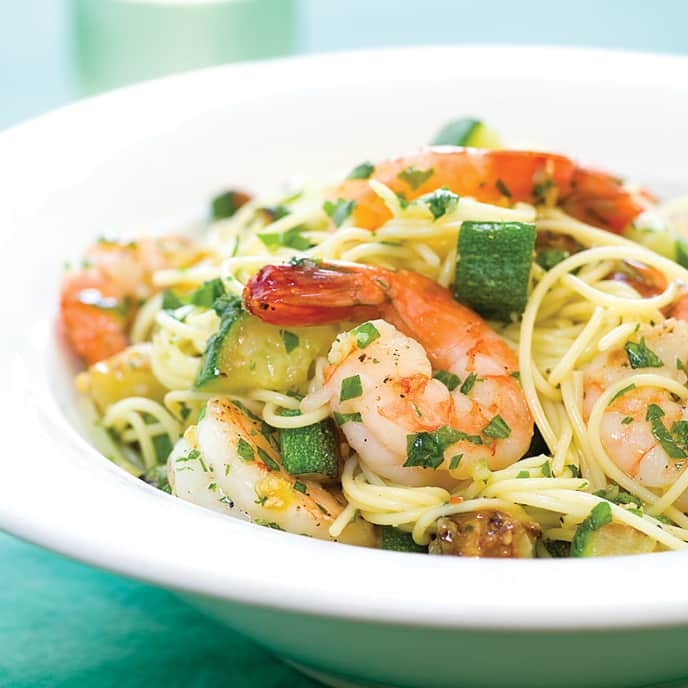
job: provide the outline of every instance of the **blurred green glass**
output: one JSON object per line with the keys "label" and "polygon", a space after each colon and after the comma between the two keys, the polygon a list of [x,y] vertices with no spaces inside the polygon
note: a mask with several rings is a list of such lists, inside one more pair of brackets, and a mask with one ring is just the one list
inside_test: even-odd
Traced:
{"label": "blurred green glass", "polygon": [[72,36],[77,73],[83,91],[89,94],[172,73],[221,63],[286,55],[293,51],[297,0],[71,0]]}

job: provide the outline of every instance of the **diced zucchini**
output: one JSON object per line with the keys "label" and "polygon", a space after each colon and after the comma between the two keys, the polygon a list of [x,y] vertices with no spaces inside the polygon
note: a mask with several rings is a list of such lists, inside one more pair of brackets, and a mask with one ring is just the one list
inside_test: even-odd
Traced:
{"label": "diced zucchini", "polygon": [[461,118],[447,123],[438,133],[432,141],[432,145],[442,145],[465,146],[481,148],[501,148],[501,143],[498,136],[495,131],[487,127],[484,123],[477,119],[471,118]]}
{"label": "diced zucchini", "polygon": [[381,529],[382,533],[381,540],[381,549],[404,552],[427,553],[427,547],[415,544],[411,534],[392,526],[383,526]]}
{"label": "diced zucchini", "polygon": [[612,523],[606,525],[595,531],[585,531],[575,550],[572,545],[571,556],[580,557],[615,556],[648,553],[654,551],[656,546],[656,541],[631,527],[623,524]]}
{"label": "diced zucchini", "polygon": [[228,190],[214,197],[211,202],[211,214],[213,220],[219,220],[231,217],[235,214],[237,210],[250,200],[250,196],[244,192],[233,190]]}
{"label": "diced zucchini", "polygon": [[536,233],[535,225],[516,222],[482,222],[464,221],[459,232],[455,288],[456,298],[485,317],[507,321],[522,314],[527,301],[530,272],[533,258]]}
{"label": "diced zucchini", "polygon": [[605,501],[595,506],[588,517],[581,524],[576,531],[571,546],[571,557],[614,556],[636,554],[652,552],[656,546],[656,541],[631,527],[624,524],[612,523],[612,513],[610,503]]}
{"label": "diced zucchini", "polygon": [[282,392],[297,388],[306,382],[310,365],[316,357],[325,353],[337,334],[337,330],[331,326],[296,328],[283,329],[266,323],[243,311],[237,298],[235,303],[230,303],[222,314],[219,329],[208,341],[201,368],[195,383],[195,388],[214,392],[231,393],[249,389],[266,388]]}
{"label": "diced zucchini", "polygon": [[624,233],[625,237],[665,257],[675,261],[684,267],[688,267],[688,244],[674,229],[671,225],[655,214],[648,212],[642,214],[631,223]]}
{"label": "diced zucchini", "polygon": [[[330,418],[311,425],[297,428],[279,428],[279,440],[283,467],[291,474],[317,480],[335,479],[338,474],[338,447],[335,426]],[[283,409],[280,415],[287,416],[294,416],[300,414],[299,410]]]}

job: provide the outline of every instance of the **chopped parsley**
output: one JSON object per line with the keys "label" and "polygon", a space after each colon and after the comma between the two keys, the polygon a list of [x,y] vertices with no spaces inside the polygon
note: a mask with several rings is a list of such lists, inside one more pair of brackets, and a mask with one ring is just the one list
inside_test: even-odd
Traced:
{"label": "chopped parsley", "polygon": [[175,310],[185,304],[174,292],[169,289],[165,289],[162,294],[162,299],[161,308],[164,310]]}
{"label": "chopped parsley", "polygon": [[362,422],[362,418],[360,412],[350,413],[345,413],[333,412],[333,417],[337,425],[340,426],[348,422]]}
{"label": "chopped parsley", "polygon": [[516,476],[517,479],[523,479],[530,478],[530,474],[529,471],[525,470],[521,470]]}
{"label": "chopped parsley", "polygon": [[570,256],[570,254],[567,250],[550,248],[548,249],[544,249],[538,252],[536,258],[536,263],[545,270],[548,271]]}
{"label": "chopped parsley", "polygon": [[376,327],[370,322],[366,322],[354,329],[354,331],[358,348],[363,349],[380,337],[380,334]]}
{"label": "chopped parsley", "polygon": [[287,353],[291,353],[293,350],[299,346],[299,337],[291,332],[287,330],[280,330],[280,334],[284,343],[285,349]]}
{"label": "chopped parsley", "polygon": [[450,392],[455,390],[460,383],[460,378],[456,375],[447,371],[442,370],[438,370],[433,373],[433,377],[443,383],[447,388]]}
{"label": "chopped parsley", "polygon": [[268,468],[269,470],[274,471],[279,471],[280,467],[278,463],[268,455],[266,451],[259,447],[257,450],[259,457]]}
{"label": "chopped parsley", "polygon": [[225,295],[226,291],[223,282],[219,277],[205,282],[190,295],[190,303],[197,306],[208,308],[212,308],[215,301],[220,297]]}
{"label": "chopped parsley", "polygon": [[456,470],[458,467],[463,457],[463,453],[455,455],[451,459],[449,465],[449,470]]}
{"label": "chopped parsley", "polygon": [[304,251],[310,248],[314,245],[307,237],[303,236],[303,232],[307,230],[306,226],[301,224],[281,232],[265,232],[257,233],[257,236],[264,245],[268,248],[286,247],[300,251]]}
{"label": "chopped parsley", "polygon": [[255,501],[254,499],[254,503],[259,505],[264,506],[268,498],[266,495],[258,497]]}
{"label": "chopped parsley", "polygon": [[359,374],[354,376],[348,377],[342,380],[340,394],[340,401],[344,401],[359,397],[362,395],[362,387]]}
{"label": "chopped parsley", "polygon": [[608,501],[603,501],[596,505],[592,510],[590,514],[581,524],[577,529],[571,544],[571,556],[576,557],[585,556],[586,550],[586,544],[590,533],[598,530],[612,521],[612,514],[611,507]]}
{"label": "chopped parsley", "polygon": [[472,371],[466,378],[461,386],[460,391],[463,395],[468,395],[477,380],[477,374]]}
{"label": "chopped parsley", "polygon": [[406,196],[403,192],[396,192],[395,194],[398,200],[401,210],[407,209],[410,203]]}
{"label": "chopped parsley", "polygon": [[549,460],[543,463],[540,468],[543,476],[549,478],[553,477],[552,476],[551,465]]}
{"label": "chopped parsley", "polygon": [[426,170],[421,170],[413,166],[409,166],[397,175],[398,179],[407,183],[414,191],[421,187],[426,181],[432,177],[434,173],[434,169],[430,168]]}
{"label": "chopped parsley", "polygon": [[269,528],[282,531],[284,530],[280,525],[275,522],[260,518],[254,518],[252,522],[258,525]]}
{"label": "chopped parsley", "polygon": [[497,190],[504,196],[511,199],[511,193],[509,189],[505,183],[501,178],[498,178],[495,183]]}
{"label": "chopped parsley", "polygon": [[616,504],[633,504],[638,508],[642,507],[642,502],[638,497],[620,489],[618,485],[614,484],[610,484],[607,488],[595,492],[593,494]]}
{"label": "chopped parsley", "polygon": [[252,446],[244,439],[240,438],[238,442],[237,449],[237,453],[242,460],[249,462],[254,461],[254,451]]}
{"label": "chopped parsley", "polygon": [[351,214],[356,204],[356,200],[347,200],[339,197],[336,201],[326,200],[323,204],[323,209],[327,215],[331,218],[336,227],[340,227],[343,223]]}
{"label": "chopped parsley", "polygon": [[224,504],[226,504],[229,508],[233,508],[234,507],[234,503],[228,496],[224,495],[223,495],[218,501]]}
{"label": "chopped parsley", "polygon": [[634,419],[630,416],[625,416],[621,421],[621,422],[623,425],[627,425],[633,422]]}
{"label": "chopped parsley", "polygon": [[656,368],[663,367],[663,362],[654,352],[647,347],[643,336],[639,343],[627,342],[625,347],[631,368],[635,369],[652,367]]}
{"label": "chopped parsley", "polygon": [[436,190],[427,196],[422,198],[422,202],[426,204],[433,216],[433,220],[437,220],[444,215],[453,211],[459,203],[460,197],[449,190],[445,187]]}
{"label": "chopped parsley", "polygon": [[609,404],[610,405],[618,398],[630,391],[636,388],[636,385],[633,383],[621,389],[610,399]]}
{"label": "chopped parsley", "polygon": [[500,415],[495,415],[482,431],[482,434],[493,439],[502,439],[507,438],[511,435],[511,430],[509,426]]}
{"label": "chopped parsley", "polygon": [[[664,450],[671,459],[681,459],[686,458],[686,452],[679,446],[679,442],[686,439],[686,435],[683,431],[683,426],[679,426],[679,423],[674,423],[673,429],[677,430],[678,437],[673,437],[671,432],[666,428],[662,420],[665,414],[662,408],[656,404],[650,404],[647,409],[646,420],[650,422],[652,429],[652,433],[659,442]],[[683,421],[680,423],[687,423]]]}
{"label": "chopped parsley", "polygon": [[677,358],[676,361],[676,368],[679,370],[685,371],[685,366],[681,359]]}
{"label": "chopped parsley", "polygon": [[571,474],[572,478],[578,478],[580,477],[580,473],[579,469],[576,465],[572,464],[565,465]]}
{"label": "chopped parsley", "polygon": [[373,173],[375,169],[374,165],[367,161],[360,164],[353,169],[350,173],[347,178],[350,179],[358,179],[365,180],[370,178]]}
{"label": "chopped parsley", "polygon": [[451,445],[458,441],[466,441],[478,445],[483,443],[481,438],[476,435],[469,435],[462,431],[456,430],[447,426],[443,426],[432,432],[421,432],[407,435],[407,459],[403,466],[408,467],[422,467],[435,469],[442,464],[444,457],[444,451]]}
{"label": "chopped parsley", "polygon": [[303,494],[307,494],[307,488],[305,484],[297,480],[296,480],[293,485],[293,489]]}

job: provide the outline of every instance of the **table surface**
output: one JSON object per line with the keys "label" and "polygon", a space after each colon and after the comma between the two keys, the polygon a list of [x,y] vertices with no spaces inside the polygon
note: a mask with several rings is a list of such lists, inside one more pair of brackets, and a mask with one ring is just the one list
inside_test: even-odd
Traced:
{"label": "table surface", "polygon": [[[209,687],[230,685],[234,688],[311,687],[317,684],[294,672],[245,638],[206,619],[168,592],[87,567],[0,533],[0,676],[0,687],[49,686],[178,686]],[[592,46],[681,53],[688,52],[685,29],[688,5],[684,0],[660,0],[650,4],[634,0],[579,0],[575,5],[553,4],[548,0],[498,0],[488,3],[429,0],[425,3],[406,3],[401,12],[398,0],[351,0],[341,3],[301,0],[296,52],[428,43],[485,42],[539,43]],[[67,0],[26,0],[0,4],[0,129],[80,97],[70,55]]]}

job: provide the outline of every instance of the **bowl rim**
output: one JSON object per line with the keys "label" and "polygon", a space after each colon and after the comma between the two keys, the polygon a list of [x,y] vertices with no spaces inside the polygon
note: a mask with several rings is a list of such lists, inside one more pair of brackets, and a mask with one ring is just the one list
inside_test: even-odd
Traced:
{"label": "bowl rim", "polygon": [[[95,566],[185,592],[293,612],[386,623],[455,628],[562,630],[680,625],[688,622],[688,590],[657,584],[659,577],[684,568],[688,552],[655,554],[631,559],[522,561],[464,560],[361,549],[280,533],[227,518],[163,494],[125,474],[101,456],[68,425],[55,397],[40,391],[55,364],[50,345],[54,336],[48,322],[27,321],[29,335],[2,342],[0,367],[9,383],[0,389],[0,407],[7,426],[15,430],[6,451],[0,454],[0,527],[24,539]],[[126,111],[131,102],[159,113],[172,104],[178,108],[172,118],[249,98],[260,88],[304,88],[334,78],[351,83],[365,79],[365,66],[373,62],[396,65],[399,72],[418,74],[443,60],[465,60],[474,67],[471,79],[514,74],[538,64],[551,80],[560,72],[574,83],[598,82],[660,85],[688,96],[688,57],[592,49],[476,45],[405,48],[312,55],[209,68],[127,87],[65,107],[0,133],[0,182],[9,189],[9,208],[0,211],[0,245],[8,258],[22,246],[21,228],[28,215],[15,198],[24,198],[26,192],[14,178],[11,165],[35,145],[53,155],[52,144],[90,122],[102,128]],[[26,481],[26,467],[10,457],[28,453],[40,481]],[[238,93],[217,95],[212,84],[231,77]],[[438,594],[433,581],[458,579],[447,594]],[[11,267],[0,279],[7,290],[20,273]],[[207,97],[206,103],[184,102],[181,92]],[[150,116],[138,127],[139,135],[154,130]]]}

